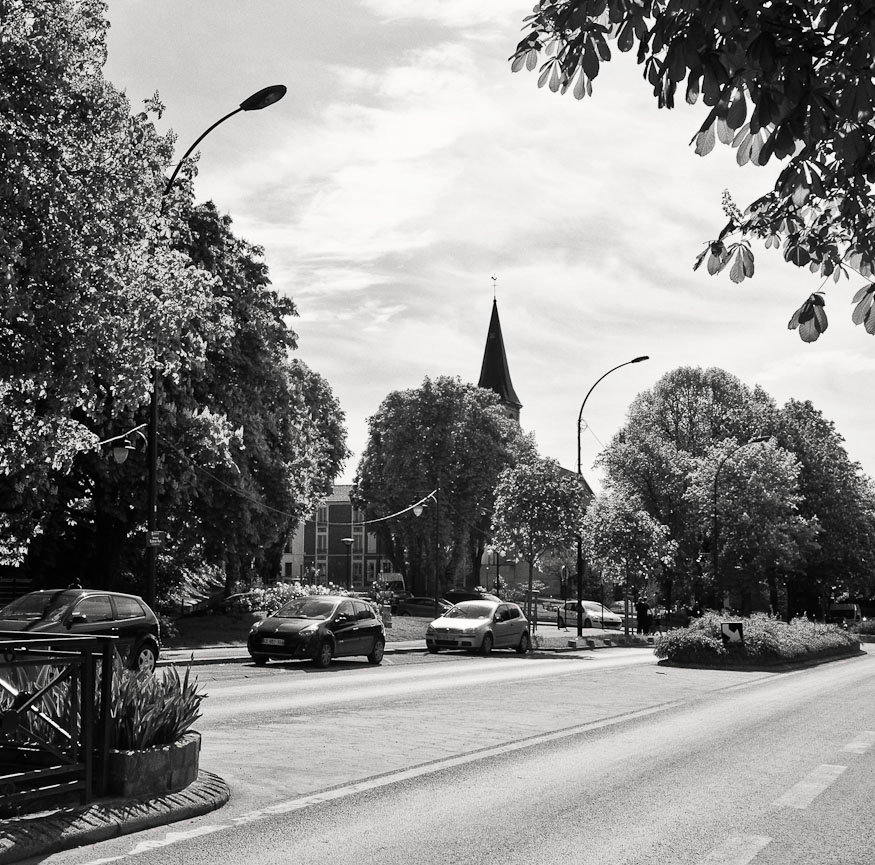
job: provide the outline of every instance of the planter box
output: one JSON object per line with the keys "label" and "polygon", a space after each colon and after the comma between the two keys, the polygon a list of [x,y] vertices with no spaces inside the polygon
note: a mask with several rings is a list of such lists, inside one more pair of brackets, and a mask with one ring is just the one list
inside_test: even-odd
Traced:
{"label": "planter box", "polygon": [[110,751],[108,757],[108,794],[128,798],[152,798],[181,790],[197,779],[201,738],[199,732],[189,731],[173,744],[136,751]]}

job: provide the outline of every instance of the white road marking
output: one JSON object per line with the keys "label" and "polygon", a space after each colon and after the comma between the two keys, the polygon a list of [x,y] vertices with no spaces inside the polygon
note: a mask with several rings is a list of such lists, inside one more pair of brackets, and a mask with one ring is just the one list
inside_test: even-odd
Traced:
{"label": "white road marking", "polygon": [[733,836],[726,839],[721,845],[709,852],[705,858],[701,860],[700,865],[748,865],[758,854],[764,848],[770,843],[771,838],[764,836]]}
{"label": "white road marking", "polygon": [[855,739],[843,747],[842,751],[862,754],[869,750],[875,742],[875,731],[864,731]]}
{"label": "white road marking", "polygon": [[846,766],[823,764],[814,769],[801,781],[792,787],[782,796],[777,799],[773,804],[779,806],[785,806],[800,809],[806,808],[814,799],[828,788],[846,770]]}

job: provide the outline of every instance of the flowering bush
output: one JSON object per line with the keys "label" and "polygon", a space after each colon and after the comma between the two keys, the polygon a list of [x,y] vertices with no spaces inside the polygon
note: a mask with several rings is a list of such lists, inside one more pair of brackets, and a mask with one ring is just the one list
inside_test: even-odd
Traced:
{"label": "flowering bush", "polygon": [[263,611],[270,615],[287,602],[295,598],[310,595],[346,595],[348,591],[330,583],[326,586],[279,582],[271,586],[254,588],[241,595],[230,599],[226,605],[227,609],[232,612],[259,612]]}
{"label": "flowering bush", "polygon": [[743,620],[743,643],[728,649],[723,643],[721,625],[727,618],[717,613],[710,612],[692,620],[689,626],[671,631],[658,642],[655,652],[657,657],[683,663],[721,664],[728,660],[744,658],[757,661],[775,661],[799,659],[815,654],[826,654],[845,651],[857,645],[858,638],[833,625],[829,625],[798,618],[788,622],[763,614],[755,614]]}

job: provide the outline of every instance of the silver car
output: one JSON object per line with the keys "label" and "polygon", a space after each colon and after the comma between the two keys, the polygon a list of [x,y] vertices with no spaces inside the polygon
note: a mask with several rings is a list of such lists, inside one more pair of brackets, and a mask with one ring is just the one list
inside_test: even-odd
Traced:
{"label": "silver car", "polygon": [[531,644],[527,619],[518,605],[504,601],[473,600],[460,602],[429,624],[426,633],[426,642],[429,653],[436,653],[442,649],[459,649],[478,650],[486,656],[495,648],[510,648],[523,655],[530,650]]}

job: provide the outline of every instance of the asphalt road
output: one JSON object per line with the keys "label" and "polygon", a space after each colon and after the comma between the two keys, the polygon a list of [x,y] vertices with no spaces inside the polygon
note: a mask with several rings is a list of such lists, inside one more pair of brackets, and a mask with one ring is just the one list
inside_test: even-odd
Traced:
{"label": "asphalt road", "polygon": [[527,863],[548,859],[577,863],[660,863],[684,865],[871,864],[875,847],[871,779],[875,767],[875,656],[869,655],[790,673],[721,672],[657,667],[649,650],[619,650],[546,658],[442,656],[440,661],[369,667],[350,662],[324,672],[290,664],[266,669],[211,667],[203,718],[197,725],[205,737],[201,765],[227,778],[232,788],[232,803],[212,815],[43,859],[51,863],[237,863],[243,861],[314,863]]}

